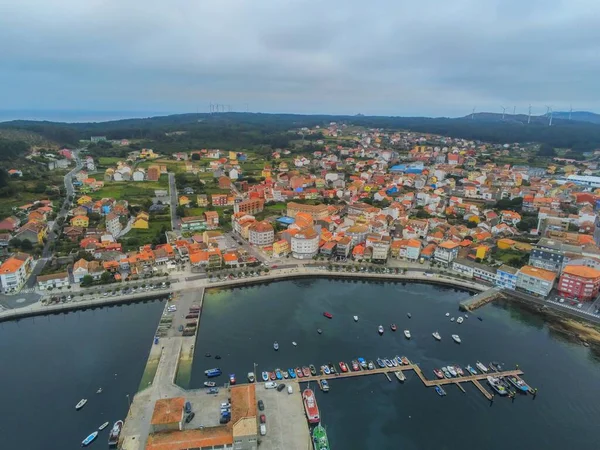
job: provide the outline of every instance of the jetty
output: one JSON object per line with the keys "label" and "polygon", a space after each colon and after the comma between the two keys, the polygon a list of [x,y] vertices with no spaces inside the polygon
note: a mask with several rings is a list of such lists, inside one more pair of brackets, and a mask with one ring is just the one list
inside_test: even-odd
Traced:
{"label": "jetty", "polygon": [[474,384],[477,388],[488,400],[492,400],[493,396],[479,381],[486,381],[488,376],[500,377],[524,375],[522,371],[518,369],[497,372],[493,372],[486,374],[468,375],[460,377],[439,379],[427,379],[418,365],[413,364],[394,367],[377,368],[372,370],[351,371],[333,374],[322,374],[314,376],[293,379],[287,381],[295,381],[299,383],[306,382],[316,382],[320,383],[321,380],[325,380],[349,378],[379,374],[383,374],[391,381],[389,373],[396,371],[414,371],[419,378],[426,387],[433,387],[453,384],[457,386],[462,392],[466,392],[462,384],[470,382]]}
{"label": "jetty", "polygon": [[460,302],[459,306],[462,311],[466,311],[470,312],[490,302],[499,298],[504,298],[502,291],[502,289],[498,287],[494,287],[480,293]]}

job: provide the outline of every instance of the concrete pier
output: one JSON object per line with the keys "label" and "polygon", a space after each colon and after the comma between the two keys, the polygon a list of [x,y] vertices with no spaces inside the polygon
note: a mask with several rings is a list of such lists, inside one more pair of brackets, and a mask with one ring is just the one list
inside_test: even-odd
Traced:
{"label": "concrete pier", "polygon": [[460,303],[460,309],[463,311],[472,311],[496,299],[500,298],[504,298],[501,288],[494,287],[480,293],[461,302]]}

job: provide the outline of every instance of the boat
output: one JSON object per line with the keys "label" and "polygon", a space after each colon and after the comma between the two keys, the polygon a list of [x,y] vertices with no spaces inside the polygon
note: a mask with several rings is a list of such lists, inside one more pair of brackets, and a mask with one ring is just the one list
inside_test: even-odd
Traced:
{"label": "boat", "polygon": [[302,396],[306,414],[309,422],[315,424],[320,422],[320,418],[319,411],[315,396],[312,390],[307,388],[303,391]]}
{"label": "boat", "polygon": [[115,422],[111,430],[109,435],[108,444],[109,448],[116,448],[118,444],[119,437],[123,426],[123,421],[119,420],[119,421]]}
{"label": "boat", "polygon": [[264,382],[265,380],[265,382],[269,380],[269,373],[265,371],[262,372],[262,378]]}
{"label": "boat", "polygon": [[354,315],[353,318],[355,322],[358,322],[359,318],[357,315]]}
{"label": "boat", "polygon": [[483,318],[479,316],[477,317],[479,321],[483,321]]}
{"label": "boat", "polygon": [[411,339],[411,335],[410,330],[404,330],[404,334],[407,339]]}
{"label": "boat", "polygon": [[355,371],[359,371],[360,369],[360,365],[359,367],[358,361],[354,360],[351,361],[352,366],[352,370]]}
{"label": "boat", "polygon": [[317,375],[317,371],[314,365],[312,364],[309,365],[310,372],[312,376],[316,376]]}
{"label": "boat", "polygon": [[402,356],[401,360],[404,365],[410,365],[411,363],[409,359],[407,357],[403,356]]}
{"label": "boat", "polygon": [[387,367],[392,367],[393,365],[391,361],[389,361],[391,360],[386,358],[385,360],[384,358],[384,362]]}
{"label": "boat", "polygon": [[273,370],[273,372],[269,372],[269,376],[270,380],[275,380],[276,378],[276,374]]}
{"label": "boat", "polygon": [[307,366],[303,366],[302,368],[302,372],[304,376],[305,377],[309,377],[311,374],[310,370]]}
{"label": "boat", "polygon": [[106,422],[102,424],[98,429],[100,431],[101,431],[106,428],[109,424],[109,422]]}
{"label": "boat", "polygon": [[403,365],[402,358],[400,356],[396,355],[394,359],[395,360],[397,361],[398,365]]}
{"label": "boat", "polygon": [[459,335],[454,334],[453,333],[452,338],[455,342],[459,344],[461,343],[461,339],[460,339]]}
{"label": "boat", "polygon": [[255,381],[255,376],[253,372],[248,372],[247,377],[249,383],[254,383]]}
{"label": "boat", "polygon": [[330,388],[328,383],[327,380],[326,380],[322,379],[324,380],[319,380],[319,384],[322,391],[324,392],[328,392]]}
{"label": "boat", "polygon": [[75,408],[76,410],[80,410],[87,402],[87,399],[82,399],[76,404]]}
{"label": "boat", "polygon": [[406,379],[406,378],[402,371],[395,371],[394,374],[396,377],[400,382],[404,382]]}
{"label": "boat", "polygon": [[330,450],[330,446],[328,440],[327,434],[325,428],[320,424],[313,429],[312,436],[314,450]]}
{"label": "boat", "polygon": [[339,364],[341,371],[345,373],[346,372],[348,372],[348,368],[345,363],[346,362],[340,361]]}
{"label": "boat", "polygon": [[499,395],[504,396],[508,394],[508,392],[506,388],[502,383],[500,379],[496,377],[488,376],[487,379],[488,383],[492,388],[493,390],[499,394]]}
{"label": "boat", "polygon": [[368,366],[366,360],[364,358],[360,357],[357,360],[359,364],[362,369],[367,369]]}
{"label": "boat", "polygon": [[455,369],[458,376],[464,376],[464,372],[462,368],[461,367],[457,365],[458,366],[454,366]]}
{"label": "boat", "polygon": [[465,313],[464,318],[468,318],[468,314],[466,314]]}
{"label": "boat", "polygon": [[330,369],[328,365],[324,365],[323,367],[322,365],[322,369],[325,374],[328,375],[331,373]]}
{"label": "boat", "polygon": [[447,369],[450,374],[452,377],[456,377],[457,375],[457,373],[454,367],[455,366],[447,366]]}
{"label": "boat", "polygon": [[231,385],[235,385],[236,383],[236,379],[235,374],[231,373],[230,375],[229,373],[229,381]]}
{"label": "boat", "polygon": [[279,368],[275,370],[276,379],[279,380],[281,380],[283,377],[281,370]]}
{"label": "boat", "polygon": [[337,370],[335,366],[330,362],[329,365],[328,363],[331,373],[332,374],[336,374],[337,372]]}
{"label": "boat", "polygon": [[98,435],[98,431],[95,431],[86,437],[82,442],[81,446],[84,447],[88,446],[91,443],[95,440]]}
{"label": "boat", "polygon": [[489,363],[489,367],[493,370],[497,372],[503,371],[500,363],[494,361]]}
{"label": "boat", "polygon": [[383,335],[384,331],[384,329],[382,325],[379,325],[378,329],[378,333],[381,335]]}
{"label": "boat", "polygon": [[211,353],[205,353],[205,357],[212,357]]}
{"label": "boat", "polygon": [[296,374],[293,368],[289,368],[288,371],[289,376],[293,379],[296,378]]}
{"label": "boat", "polygon": [[279,345],[277,341],[276,340],[273,344],[273,347],[276,352],[279,348]]}
{"label": "boat", "polygon": [[384,362],[381,358],[377,358],[377,363],[380,368],[384,368],[385,367],[385,363]]}
{"label": "boat", "polygon": [[439,396],[446,396],[446,392],[444,390],[441,386],[435,386],[435,389]]}
{"label": "boat", "polygon": [[477,369],[478,369],[484,374],[488,372],[489,370],[486,366],[479,361],[477,361],[476,364]]}
{"label": "boat", "polygon": [[284,379],[288,379],[289,377],[289,373],[285,370],[283,370],[282,373],[282,375]]}
{"label": "boat", "polygon": [[322,334],[322,331],[319,327],[317,330],[318,334]]}
{"label": "boat", "polygon": [[206,393],[209,394],[217,394],[219,393],[219,389],[215,387],[216,388],[211,388],[207,389]]}
{"label": "boat", "polygon": [[443,379],[444,377],[444,372],[443,374],[442,370],[435,368],[437,369],[433,369],[434,374],[435,374],[438,379]]}
{"label": "boat", "polygon": [[217,383],[213,382],[206,381],[203,383],[205,387],[215,387]]}
{"label": "boat", "polygon": [[455,319],[453,316],[450,320],[452,321],[450,322],[454,322],[455,320]]}
{"label": "boat", "polygon": [[292,345],[295,346],[297,346],[297,343],[294,341],[292,341]]}
{"label": "boat", "polygon": [[447,317],[451,316],[450,315],[450,313],[448,312],[444,315]]}
{"label": "boat", "polygon": [[447,368],[448,367],[442,367],[441,369],[443,373],[445,378],[451,378],[451,375]]}
{"label": "boat", "polygon": [[369,361],[368,366],[367,366],[369,370],[373,370],[375,369],[375,365],[373,361]]}
{"label": "boat", "polygon": [[509,382],[521,393],[533,392],[533,391],[527,384],[527,383],[518,376],[514,375],[516,376],[509,376],[507,377]]}
{"label": "boat", "polygon": [[437,331],[433,333],[432,332],[432,336],[438,341],[441,341],[441,337],[438,331]]}
{"label": "boat", "polygon": [[412,317],[411,313],[407,313],[407,317],[410,318]]}
{"label": "boat", "polygon": [[103,389],[102,391],[102,388],[98,388],[98,391],[97,389],[96,394],[98,394],[102,393]]}
{"label": "boat", "polygon": [[478,374],[477,370],[470,365],[467,365],[466,368],[468,372],[472,375],[476,375]]}
{"label": "boat", "polygon": [[390,326],[390,328],[393,332],[397,331],[397,325],[394,323],[393,322]]}
{"label": "boat", "polygon": [[301,368],[300,367],[296,367],[295,371],[298,378],[300,378],[304,377],[304,375]]}
{"label": "boat", "polygon": [[324,312],[323,314],[326,318],[331,319],[333,318],[332,314],[328,312]]}
{"label": "boat", "polygon": [[[396,367],[399,365],[399,364],[395,357],[390,359],[393,366]],[[400,364],[401,366],[401,361]]]}
{"label": "boat", "polygon": [[220,360],[221,358],[221,356],[219,355],[215,355],[215,359]]}
{"label": "boat", "polygon": [[465,319],[461,316],[457,318],[456,321],[458,324],[462,324],[464,320]]}

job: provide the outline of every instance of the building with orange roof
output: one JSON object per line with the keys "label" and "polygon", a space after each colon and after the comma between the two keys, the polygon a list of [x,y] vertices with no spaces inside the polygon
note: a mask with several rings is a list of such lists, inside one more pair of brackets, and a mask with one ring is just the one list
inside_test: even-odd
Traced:
{"label": "building with orange roof", "polygon": [[261,221],[259,222],[255,222],[249,227],[248,232],[248,240],[252,245],[256,245],[262,247],[267,246],[273,244],[274,240],[274,228],[269,222],[265,221]]}
{"label": "building with orange roof", "polygon": [[439,263],[447,266],[451,264],[457,257],[460,246],[458,243],[451,241],[444,241],[438,245],[434,253],[434,260]]}
{"label": "building with orange roof", "polygon": [[211,230],[213,230],[219,227],[219,219],[218,212],[214,211],[204,211],[204,216],[206,224],[206,229]]}
{"label": "building with orange roof", "polygon": [[313,219],[317,220],[325,218],[329,215],[329,211],[327,205],[322,204],[316,205],[301,204],[293,202],[289,202],[287,205],[287,216],[295,218],[298,213],[306,213],[310,215]]}
{"label": "building with orange roof", "polygon": [[291,241],[290,245],[292,254],[293,257],[299,259],[310,259],[317,255],[319,249],[320,235],[314,227],[307,227],[300,230],[295,234],[291,236]]}
{"label": "building with orange roof", "polygon": [[238,202],[234,204],[234,213],[244,213],[252,215],[256,214],[263,211],[265,201],[261,198],[252,198]]}
{"label": "building with orange roof", "polygon": [[275,257],[279,257],[284,256],[290,253],[290,247],[289,242],[284,239],[281,239],[275,242],[274,242],[272,246],[273,250],[272,249],[274,258]]}
{"label": "building with orange roof", "polygon": [[22,288],[26,281],[31,270],[32,260],[31,256],[25,253],[19,253],[5,260],[0,267],[0,286],[2,293],[12,293],[17,292]]}
{"label": "building with orange roof", "polygon": [[81,216],[76,216],[71,219],[70,222],[72,226],[82,227],[83,228],[87,228],[89,225],[89,219],[88,217],[84,215],[79,215]]}
{"label": "building with orange roof", "polygon": [[517,290],[521,290],[537,296],[546,297],[552,289],[556,278],[556,273],[542,268],[527,265],[520,268],[518,273],[516,286]]}
{"label": "building with orange roof", "polygon": [[563,270],[558,283],[558,289],[559,295],[570,299],[574,299],[582,301],[590,301],[595,299],[600,291],[600,270],[590,267],[582,265],[567,265]]}
{"label": "building with orange roof", "polygon": [[186,401],[184,397],[172,398],[160,399],[156,401],[152,417],[150,422],[154,433],[165,431],[181,430],[182,428],[185,402]]}

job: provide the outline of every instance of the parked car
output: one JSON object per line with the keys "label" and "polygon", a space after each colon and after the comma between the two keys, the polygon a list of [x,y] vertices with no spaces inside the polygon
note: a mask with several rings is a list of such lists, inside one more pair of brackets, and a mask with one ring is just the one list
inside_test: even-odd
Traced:
{"label": "parked car", "polygon": [[188,413],[188,414],[192,412],[192,410],[191,403],[188,401],[186,401],[185,406],[185,412]]}
{"label": "parked car", "polygon": [[258,408],[260,411],[264,411],[265,408],[264,403],[262,400],[259,400],[258,403]]}
{"label": "parked car", "polygon": [[185,422],[187,423],[190,423],[193,419],[195,417],[195,413],[194,412],[192,412],[190,413],[186,416]]}
{"label": "parked car", "polygon": [[268,381],[270,382],[265,382],[265,389],[272,389],[277,388],[277,383],[273,381]]}
{"label": "parked car", "polygon": [[288,386],[287,390],[288,394],[292,394],[293,392],[293,390],[291,385],[288,385]]}
{"label": "parked car", "polygon": [[263,414],[261,414],[260,417],[260,423],[262,424],[266,423],[266,416]]}
{"label": "parked car", "polygon": [[266,428],[266,424],[260,424],[260,434],[261,436],[265,436],[267,431]]}
{"label": "parked car", "polygon": [[276,389],[277,389],[278,392],[281,392],[284,388],[285,390],[285,384],[282,383],[278,385]]}

